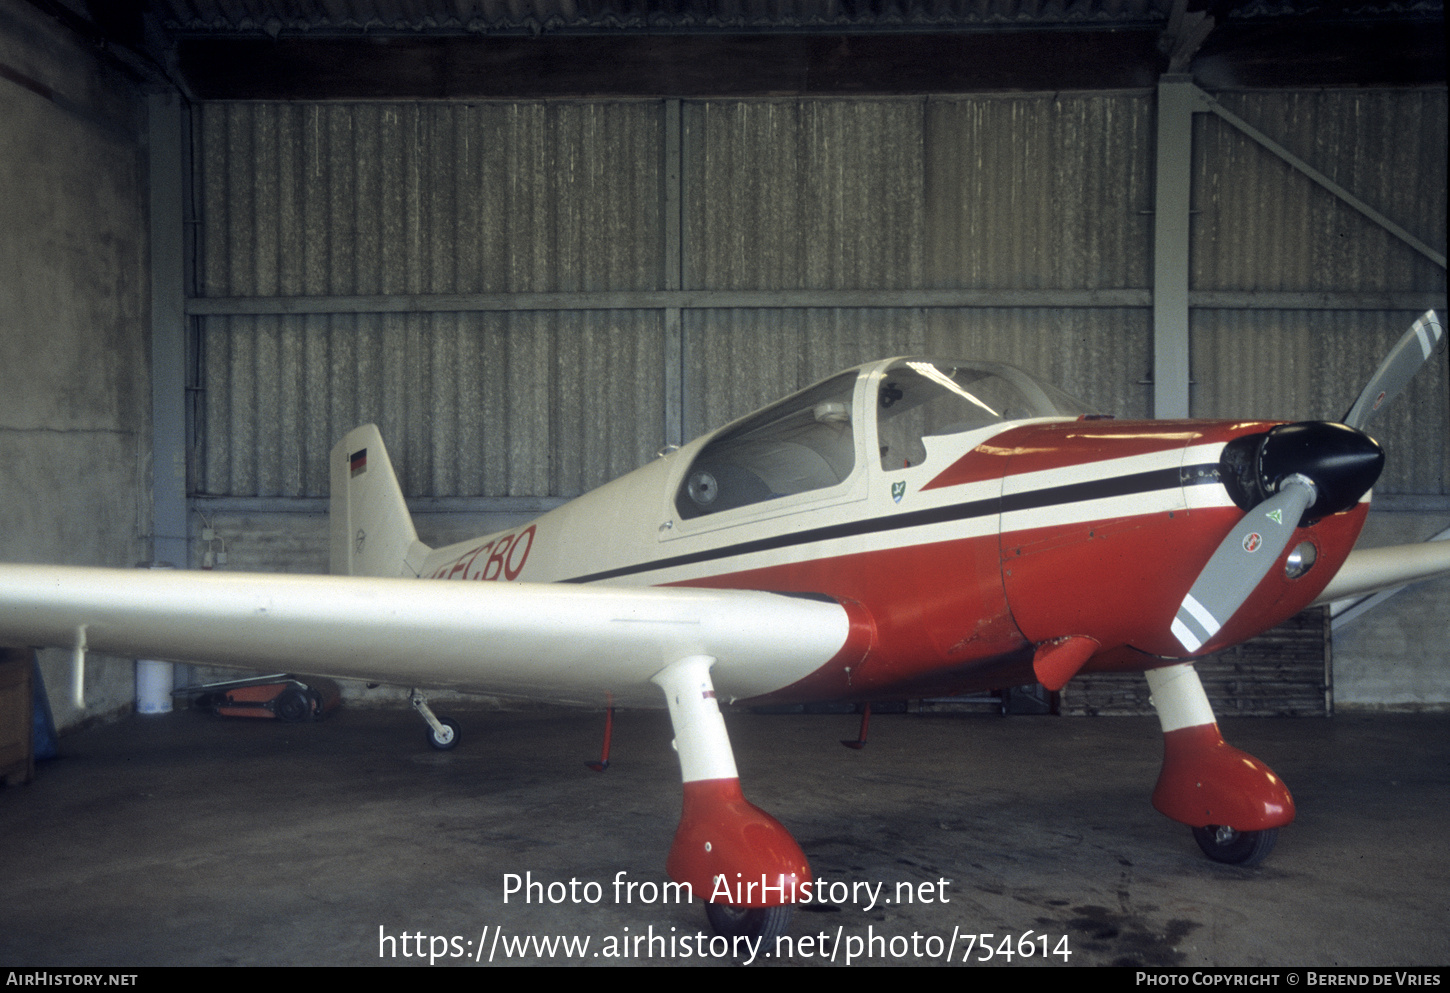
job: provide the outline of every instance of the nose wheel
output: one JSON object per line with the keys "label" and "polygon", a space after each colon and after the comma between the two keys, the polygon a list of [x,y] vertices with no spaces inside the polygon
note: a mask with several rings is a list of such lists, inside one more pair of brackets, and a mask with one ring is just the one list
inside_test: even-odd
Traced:
{"label": "nose wheel", "polygon": [[761,947],[773,948],[775,939],[785,934],[792,918],[794,907],[790,905],[757,908],[741,907],[718,903],[707,903],[705,907],[707,918],[715,934],[728,938],[743,937],[764,942]]}
{"label": "nose wheel", "polygon": [[1294,819],[1294,800],[1280,779],[1263,763],[1224,742],[1199,679],[1191,664],[1184,663],[1146,672],[1151,692],[1164,732],[1164,762],[1153,796],[1153,806],[1165,815],[1190,827],[1201,850],[1214,862],[1250,867],[1266,859],[1275,845],[1279,828]]}
{"label": "nose wheel", "polygon": [[1247,867],[1259,864],[1270,854],[1277,840],[1278,828],[1272,828],[1256,831],[1237,831],[1224,825],[1209,825],[1192,829],[1194,837],[1202,851],[1213,861]]}

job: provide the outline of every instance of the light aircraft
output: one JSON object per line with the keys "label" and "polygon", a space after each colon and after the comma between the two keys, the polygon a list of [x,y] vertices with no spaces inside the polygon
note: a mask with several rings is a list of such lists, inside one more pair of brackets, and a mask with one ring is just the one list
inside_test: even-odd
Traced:
{"label": "light aircraft", "polygon": [[[0,566],[0,643],[71,647],[79,681],[86,651],[309,673],[599,705],[667,705],[682,769],[684,808],[665,868],[705,900],[713,928],[727,935],[777,936],[812,874],[806,857],[785,827],[744,799],[718,700],[755,703],[900,699],[1039,683],[1058,690],[1080,671],[1145,670],[1166,740],[1154,806],[1191,829],[1210,858],[1247,865],[1262,859],[1295,811],[1289,791],[1266,765],[1224,743],[1191,660],[1250,638],[1314,603],[1450,571],[1450,542],[1376,553],[1351,553],[1385,456],[1362,429],[1444,340],[1434,312],[1419,318],[1386,359],[1341,423],[1241,421],[1113,421],[1008,365],[908,358],[883,360],[839,374],[713,432],[531,522],[478,540],[433,550],[419,541],[377,428],[353,429],[331,453],[331,577]],[[451,747],[458,731],[414,694],[435,746]]]}

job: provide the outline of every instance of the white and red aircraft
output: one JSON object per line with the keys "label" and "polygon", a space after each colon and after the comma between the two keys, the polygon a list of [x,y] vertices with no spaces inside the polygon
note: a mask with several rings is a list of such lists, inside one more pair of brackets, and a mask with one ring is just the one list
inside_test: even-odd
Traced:
{"label": "white and red aircraft", "polygon": [[[1225,744],[1190,660],[1247,639],[1314,603],[1450,571],[1450,542],[1352,555],[1384,454],[1360,429],[1444,341],[1433,312],[1414,323],[1340,424],[1245,421],[1112,421],[1010,366],[904,358],[881,361],[842,373],[737,421],[519,528],[438,550],[419,542],[380,434],[372,425],[350,431],[332,454],[332,577],[0,566],[0,643],[72,647],[79,675],[87,651],[475,690],[584,704],[668,705],[682,769],[685,802],[666,871],[706,900],[712,923],[721,933],[778,935],[812,870],[787,829],[744,799],[718,703],[902,699],[1040,683],[1057,690],[1080,671],[1146,670],[1165,736],[1165,760],[1152,802],[1166,816],[1191,826],[1210,858],[1249,865],[1264,857],[1295,809],[1288,790],[1264,764]],[[436,747],[451,747],[457,731],[414,695]]]}

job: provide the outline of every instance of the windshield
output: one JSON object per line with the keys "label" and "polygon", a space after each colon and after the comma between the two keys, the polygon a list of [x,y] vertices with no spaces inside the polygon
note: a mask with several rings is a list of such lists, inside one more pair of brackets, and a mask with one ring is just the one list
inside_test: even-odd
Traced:
{"label": "windshield", "polygon": [[911,359],[892,366],[882,380],[877,395],[878,438],[883,470],[901,469],[921,464],[927,457],[925,438],[962,433],[1000,422],[1050,416],[1077,417],[1092,413],[1085,405],[1052,386],[1041,383],[1016,368],[993,363],[958,363]]}

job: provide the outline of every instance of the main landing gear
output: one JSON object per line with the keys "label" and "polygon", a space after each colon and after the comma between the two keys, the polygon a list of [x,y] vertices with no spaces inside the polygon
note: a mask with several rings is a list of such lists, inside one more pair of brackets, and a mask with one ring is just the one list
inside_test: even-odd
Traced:
{"label": "main landing gear", "polygon": [[1291,822],[1295,815],[1294,801],[1284,784],[1264,763],[1224,742],[1201,683],[1191,664],[1181,664],[1145,673],[1164,734],[1164,762],[1153,796],[1153,806],[1170,818],[1190,826],[1200,848],[1213,861],[1243,866],[1256,865],[1269,855],[1277,839],[1278,828]]}
{"label": "main landing gear", "polygon": [[669,876],[678,883],[689,883],[694,895],[706,899],[707,916],[714,932],[723,936],[773,941],[789,927],[795,894],[812,879],[808,862],[795,840],[777,820],[745,800],[710,676],[713,657],[693,656],[675,662],[652,678],[665,693],[682,772],[684,796],[681,818],[666,865]]}
{"label": "main landing gear", "polygon": [[450,718],[438,718],[428,705],[426,695],[413,688],[410,695],[410,702],[427,723],[426,739],[431,747],[440,751],[452,750],[458,743],[460,731],[458,723]]}

